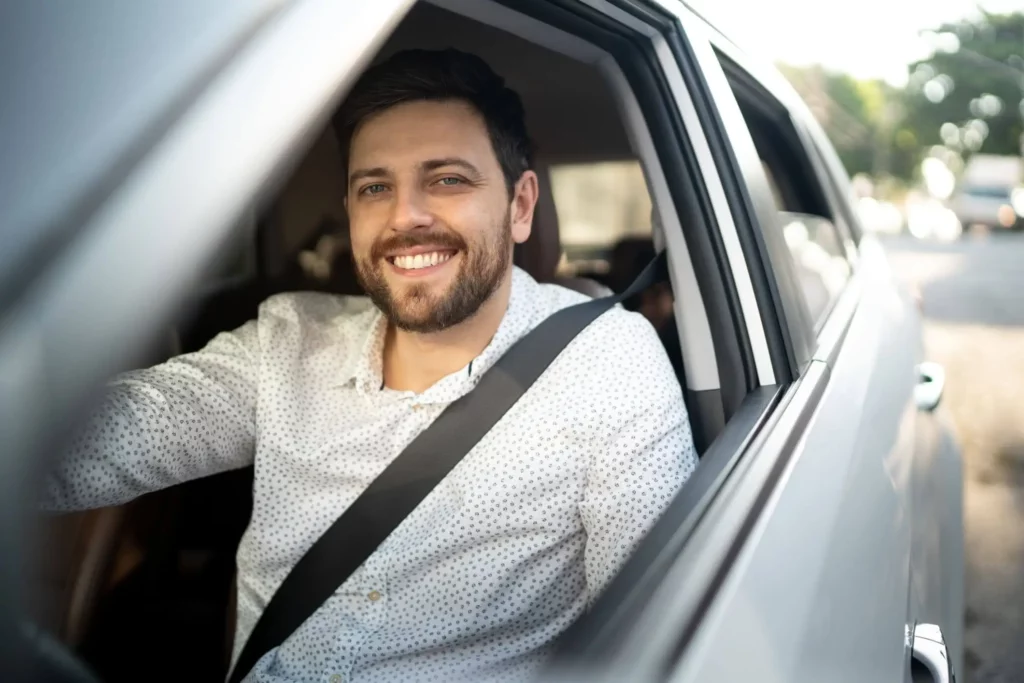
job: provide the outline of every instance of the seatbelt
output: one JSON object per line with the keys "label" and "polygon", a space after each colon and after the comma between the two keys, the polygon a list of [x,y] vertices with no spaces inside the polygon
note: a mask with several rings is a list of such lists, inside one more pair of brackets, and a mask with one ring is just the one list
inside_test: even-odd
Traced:
{"label": "seatbelt", "polygon": [[418,435],[342,514],[298,561],[274,594],[249,637],[228,681],[239,683],[264,654],[277,647],[312,615],[362,564],[520,398],[569,343],[594,320],[615,305],[630,298],[664,278],[664,252],[649,263],[630,287],[619,295],[587,301],[555,312],[513,345],[480,379],[476,387],[449,405],[433,423]]}

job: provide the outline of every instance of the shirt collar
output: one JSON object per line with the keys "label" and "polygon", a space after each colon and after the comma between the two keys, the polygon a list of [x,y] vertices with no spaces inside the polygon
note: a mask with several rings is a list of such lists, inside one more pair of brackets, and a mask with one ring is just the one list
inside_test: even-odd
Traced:
{"label": "shirt collar", "polygon": [[[539,285],[529,274],[517,267],[513,267],[511,290],[508,307],[496,334],[482,352],[465,367],[440,380],[420,397],[426,401],[451,401],[466,393],[475,386],[481,376],[517,341],[540,321],[534,320],[540,307],[535,306]],[[354,354],[346,354],[340,376],[344,384],[355,383],[356,387],[365,392],[378,392],[383,386],[382,355],[387,322],[380,310],[375,307],[359,316],[366,316],[359,326],[366,331],[361,341],[354,346],[359,350]]]}

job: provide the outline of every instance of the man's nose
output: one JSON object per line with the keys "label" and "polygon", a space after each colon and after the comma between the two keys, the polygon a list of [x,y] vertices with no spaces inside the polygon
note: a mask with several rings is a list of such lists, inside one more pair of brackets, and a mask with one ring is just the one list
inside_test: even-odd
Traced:
{"label": "man's nose", "polygon": [[433,217],[427,205],[427,198],[423,192],[417,188],[399,188],[395,196],[395,200],[393,204],[390,225],[391,229],[397,231],[408,231],[431,226],[433,222]]}

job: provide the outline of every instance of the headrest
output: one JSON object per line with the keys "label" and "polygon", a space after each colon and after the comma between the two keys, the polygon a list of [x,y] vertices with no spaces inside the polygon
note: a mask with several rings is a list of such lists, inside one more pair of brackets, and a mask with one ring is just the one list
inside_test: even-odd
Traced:
{"label": "headrest", "polygon": [[550,282],[555,278],[561,257],[561,250],[558,218],[550,180],[550,174],[546,166],[538,165],[536,169],[539,183],[539,196],[534,215],[531,234],[526,242],[516,245],[514,255],[514,263],[525,270],[539,282]]}

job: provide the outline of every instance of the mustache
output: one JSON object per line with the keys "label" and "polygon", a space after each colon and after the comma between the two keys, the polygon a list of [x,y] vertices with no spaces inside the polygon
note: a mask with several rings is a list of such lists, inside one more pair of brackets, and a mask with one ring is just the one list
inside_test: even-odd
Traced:
{"label": "mustache", "polygon": [[425,245],[436,246],[441,248],[466,251],[466,244],[463,238],[456,233],[445,231],[438,231],[424,232],[415,231],[397,234],[385,238],[380,238],[374,242],[371,251],[371,257],[374,261],[382,259],[391,252]]}

